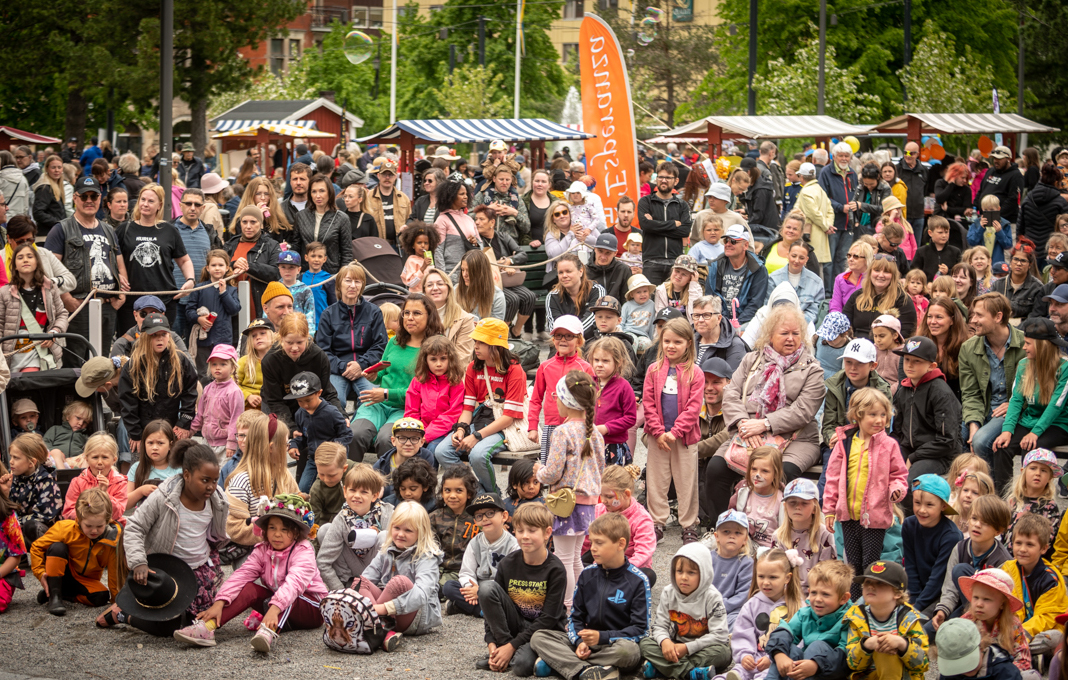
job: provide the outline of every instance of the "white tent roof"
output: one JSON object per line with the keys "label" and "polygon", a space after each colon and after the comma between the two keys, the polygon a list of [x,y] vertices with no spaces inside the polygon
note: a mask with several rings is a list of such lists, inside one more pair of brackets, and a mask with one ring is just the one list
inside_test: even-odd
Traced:
{"label": "white tent roof", "polygon": [[298,138],[326,138],[335,136],[333,134],[303,127],[296,126],[282,122],[275,123],[265,122],[260,122],[224,132],[214,134],[213,138],[257,137],[260,130],[266,131],[284,136]]}
{"label": "white tent roof", "polygon": [[941,133],[946,134],[979,134],[1000,132],[1005,133],[1037,133],[1058,132],[1058,128],[1046,126],[1015,114],[995,114],[991,113],[975,114],[945,113],[909,113],[886,121],[875,127],[881,132],[907,132],[909,116],[922,122],[921,134]]}
{"label": "white tent roof", "polygon": [[725,136],[752,139],[772,139],[822,137],[853,135],[867,135],[873,126],[852,125],[829,116],[814,116],[710,116],[686,125],[662,133],[661,137],[692,137],[706,134],[709,126],[719,126]]}

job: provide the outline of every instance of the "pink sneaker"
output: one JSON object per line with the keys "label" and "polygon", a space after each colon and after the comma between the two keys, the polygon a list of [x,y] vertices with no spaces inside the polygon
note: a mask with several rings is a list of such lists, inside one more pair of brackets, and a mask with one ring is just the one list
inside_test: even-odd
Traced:
{"label": "pink sneaker", "polygon": [[382,647],[386,652],[394,652],[398,647],[402,638],[402,634],[395,631],[389,631],[384,640]]}
{"label": "pink sneaker", "polygon": [[270,652],[271,646],[278,635],[278,633],[265,626],[261,625],[252,639],[251,642],[252,647],[257,651],[264,653]]}
{"label": "pink sneaker", "polygon": [[203,620],[197,620],[191,625],[177,630],[173,633],[173,637],[177,640],[195,646],[210,647],[216,645],[214,630],[209,630]]}

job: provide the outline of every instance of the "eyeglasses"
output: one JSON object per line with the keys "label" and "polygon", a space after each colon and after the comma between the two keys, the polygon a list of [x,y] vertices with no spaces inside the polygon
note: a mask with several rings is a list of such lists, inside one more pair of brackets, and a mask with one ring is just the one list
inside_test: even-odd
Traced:
{"label": "eyeglasses", "polygon": [[32,234],[27,236],[20,239],[12,239],[15,247],[28,243],[34,243],[35,238]]}
{"label": "eyeglasses", "polygon": [[419,436],[414,437],[408,436],[397,436],[396,438],[400,443],[407,444],[416,444],[424,438]]}
{"label": "eyeglasses", "polygon": [[0,207],[7,207],[8,205],[9,204],[5,201],[0,201]]}
{"label": "eyeglasses", "polygon": [[15,155],[15,159],[18,160],[22,160],[28,158],[28,156],[24,155]]}
{"label": "eyeglasses", "polygon": [[578,336],[576,335],[564,333],[554,333],[552,337],[566,342],[571,341],[577,339]]}
{"label": "eyeglasses", "polygon": [[1028,265],[1031,262],[1027,259],[1015,258],[1012,258],[1011,263],[1016,264]]}
{"label": "eyeglasses", "polygon": [[236,439],[240,441],[242,440],[246,440],[248,435],[246,434],[248,433],[237,433],[236,435]]}
{"label": "eyeglasses", "polygon": [[182,201],[181,205],[189,207],[200,208],[204,206],[204,203],[196,202]]}
{"label": "eyeglasses", "polygon": [[88,203],[97,201],[101,194],[86,192],[88,193],[78,194],[83,201]]}
{"label": "eyeglasses", "polygon": [[693,313],[691,317],[693,321],[699,321],[697,320],[705,321],[713,319],[718,314],[708,313]]}
{"label": "eyeglasses", "polygon": [[495,509],[491,509],[489,510],[479,511],[474,514],[474,518],[476,522],[481,522],[481,521],[490,519],[496,515],[500,511]]}
{"label": "eyeglasses", "polygon": [[847,253],[847,258],[851,260],[856,259],[863,259],[863,256],[858,254],[849,253],[848,255]]}
{"label": "eyeglasses", "polygon": [[408,318],[416,317],[425,315],[424,311],[418,310],[403,310],[403,317]]}
{"label": "eyeglasses", "polygon": [[676,178],[677,177],[669,175],[663,176],[661,176],[657,175],[655,179],[658,181],[675,180]]}

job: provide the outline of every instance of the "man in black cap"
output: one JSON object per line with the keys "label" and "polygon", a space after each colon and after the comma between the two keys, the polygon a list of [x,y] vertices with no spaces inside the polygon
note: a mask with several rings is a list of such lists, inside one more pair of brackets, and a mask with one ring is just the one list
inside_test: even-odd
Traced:
{"label": "man in black cap", "polygon": [[190,142],[180,147],[181,159],[177,164],[176,169],[180,179],[187,188],[200,188],[201,177],[205,174],[205,167],[202,159],[195,156],[195,150]]}
{"label": "man in black cap", "polygon": [[1048,260],[1050,281],[1044,286],[1043,295],[1035,303],[1028,318],[1049,318],[1049,303],[1047,299],[1058,287],[1064,284],[1068,284],[1068,252],[1063,252]]}
{"label": "man in black cap", "polygon": [[[1060,284],[1050,293],[1041,299],[1048,304],[1048,316],[1055,325],[1056,330],[1064,339],[1068,340],[1068,284]],[[1065,353],[1062,349],[1062,354]]]}
{"label": "man in black cap", "polygon": [[[108,225],[97,220],[96,215],[102,199],[101,187],[92,176],[79,178],[75,183],[74,196],[75,214],[57,223],[49,232],[44,247],[53,252],[77,280],[74,290],[61,296],[68,313],[73,313],[92,290],[117,292],[129,289],[124,262],[115,231]],[[101,354],[108,355],[115,330],[117,311],[125,302],[125,295],[100,296],[103,301],[101,319]],[[67,332],[81,335],[87,339],[89,334],[89,314],[84,310],[70,320]],[[72,351],[77,356],[86,356],[86,351],[76,343],[68,343],[68,357]]]}
{"label": "man in black cap", "polygon": [[637,356],[633,348],[633,338],[630,334],[620,331],[620,325],[622,320],[620,303],[616,298],[610,295],[600,297],[589,309],[594,315],[596,330],[595,339],[606,337],[613,337],[620,340],[628,352],[632,365],[637,365]]}
{"label": "man in black cap", "polygon": [[[728,440],[729,434],[721,412],[723,392],[733,373],[731,367],[724,359],[714,356],[707,356],[701,364],[701,368],[704,375],[704,403],[701,410],[699,421],[701,432],[701,439],[698,443],[698,456],[705,466],[722,444]],[[709,508],[714,507],[706,493],[706,478],[712,471],[707,468],[704,474],[699,475],[700,516],[702,520],[715,519],[709,516]]]}
{"label": "man in black cap", "polygon": [[62,149],[60,155],[64,164],[73,163],[79,159],[79,155],[77,152],[77,147],[78,139],[75,137],[71,137],[68,141],[66,147]]}
{"label": "man in black cap", "polygon": [[587,264],[587,277],[603,287],[607,295],[619,300],[625,299],[627,288],[627,282],[631,274],[630,267],[617,259],[618,243],[616,236],[611,233],[603,233],[597,237],[594,248],[594,261]]}
{"label": "man in black cap", "polygon": [[902,366],[905,377],[893,399],[894,412],[899,415],[893,419],[891,435],[899,444],[902,456],[909,465],[908,479],[910,492],[903,504],[907,515],[912,513],[911,490],[912,481],[922,474],[945,475],[953,458],[961,449],[961,430],[962,408],[958,397],[948,385],[937,363],[938,349],[934,341],[924,336],[916,336],[908,339],[903,347],[893,352],[903,357]]}

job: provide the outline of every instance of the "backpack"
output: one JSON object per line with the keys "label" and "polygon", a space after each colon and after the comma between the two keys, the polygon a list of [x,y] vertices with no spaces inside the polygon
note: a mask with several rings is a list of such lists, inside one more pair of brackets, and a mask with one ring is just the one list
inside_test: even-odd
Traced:
{"label": "backpack", "polygon": [[519,360],[522,369],[526,372],[536,371],[540,363],[540,349],[538,345],[521,339],[513,338],[509,338],[509,349]]}
{"label": "backpack", "polygon": [[326,646],[339,652],[361,654],[370,654],[381,647],[387,632],[375,610],[373,602],[353,589],[347,588],[330,592],[320,601],[319,606],[325,625],[323,639]]}

